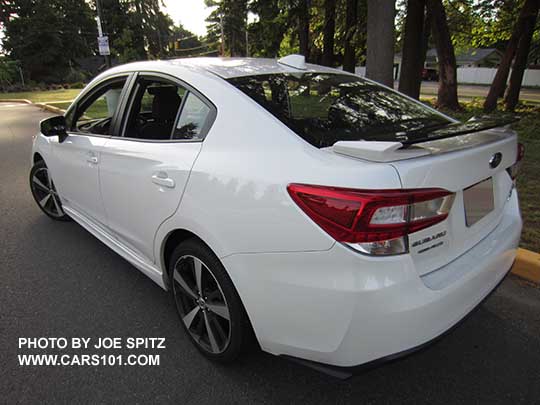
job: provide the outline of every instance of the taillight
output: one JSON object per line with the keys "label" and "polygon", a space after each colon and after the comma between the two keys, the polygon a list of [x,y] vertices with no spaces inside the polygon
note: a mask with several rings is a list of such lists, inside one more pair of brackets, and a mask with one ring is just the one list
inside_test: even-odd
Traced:
{"label": "taillight", "polygon": [[520,166],[523,158],[525,154],[525,149],[523,144],[518,142],[517,147],[517,151],[516,162],[511,166],[507,169],[507,171],[512,179],[513,180],[515,180],[519,171]]}
{"label": "taillight", "polygon": [[434,225],[446,219],[454,199],[454,193],[443,189],[430,188],[432,189],[365,190],[298,184],[290,184],[287,188],[291,197],[306,214],[337,241],[352,244],[362,252],[375,255],[401,254],[408,252],[408,235]]}

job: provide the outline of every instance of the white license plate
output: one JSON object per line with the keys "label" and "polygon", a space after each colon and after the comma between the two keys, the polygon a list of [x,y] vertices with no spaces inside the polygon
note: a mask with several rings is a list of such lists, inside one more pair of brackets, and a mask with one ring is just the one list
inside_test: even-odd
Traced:
{"label": "white license plate", "polygon": [[471,227],[473,225],[493,210],[494,208],[493,181],[491,177],[468,188],[463,191],[463,196],[464,202],[466,223],[467,227]]}

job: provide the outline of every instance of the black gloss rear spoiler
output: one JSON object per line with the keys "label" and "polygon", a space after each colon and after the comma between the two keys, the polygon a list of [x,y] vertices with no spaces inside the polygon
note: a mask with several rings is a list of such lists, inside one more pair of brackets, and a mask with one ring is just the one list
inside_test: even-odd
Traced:
{"label": "black gloss rear spoiler", "polygon": [[496,128],[503,128],[519,120],[521,118],[513,114],[496,117],[492,116],[474,117],[466,122],[459,122],[450,124],[441,128],[435,129],[419,136],[408,136],[408,139],[400,139],[400,141],[403,145],[406,148],[414,144],[436,140],[472,133],[474,133]]}
{"label": "black gloss rear spoiler", "polygon": [[[339,154],[374,162],[391,162],[456,151],[471,148],[490,143],[504,140],[516,135],[507,126],[518,119],[508,120],[480,120],[476,119],[463,123],[451,124],[443,129],[437,130],[438,135],[407,143],[405,140],[395,141],[338,141],[330,148],[333,152]],[[439,131],[448,131],[443,134]]]}

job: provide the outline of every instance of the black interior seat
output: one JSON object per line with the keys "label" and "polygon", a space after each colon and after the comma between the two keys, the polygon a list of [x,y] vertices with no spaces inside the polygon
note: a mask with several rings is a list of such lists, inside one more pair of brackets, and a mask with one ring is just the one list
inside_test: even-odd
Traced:
{"label": "black interior seat", "polygon": [[176,87],[170,86],[165,87],[159,87],[147,88],[148,92],[154,96],[152,103],[152,115],[153,121],[145,123],[140,130],[139,137],[145,139],[170,139],[175,119],[181,102],[181,98],[177,93]]}

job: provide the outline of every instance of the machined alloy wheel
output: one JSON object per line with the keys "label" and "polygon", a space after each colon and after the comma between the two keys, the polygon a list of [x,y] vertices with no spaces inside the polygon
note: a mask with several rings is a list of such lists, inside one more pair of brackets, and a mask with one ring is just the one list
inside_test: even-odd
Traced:
{"label": "machined alloy wheel", "polygon": [[190,339],[201,353],[212,360],[222,362],[231,362],[254,343],[253,332],[245,310],[237,291],[222,263],[209,247],[195,237],[184,241],[175,248],[169,259],[169,278],[172,294],[180,320]]}
{"label": "machined alloy wheel", "polygon": [[205,350],[214,354],[222,353],[229,346],[231,329],[229,307],[217,280],[205,264],[199,258],[189,255],[184,255],[177,260],[173,272],[173,289],[177,307],[185,327],[196,342]]}
{"label": "machined alloy wheel", "polygon": [[43,212],[53,219],[62,220],[70,219],[63,210],[61,201],[47,167],[43,161],[38,161],[33,167],[30,174],[30,184],[33,197]]}

